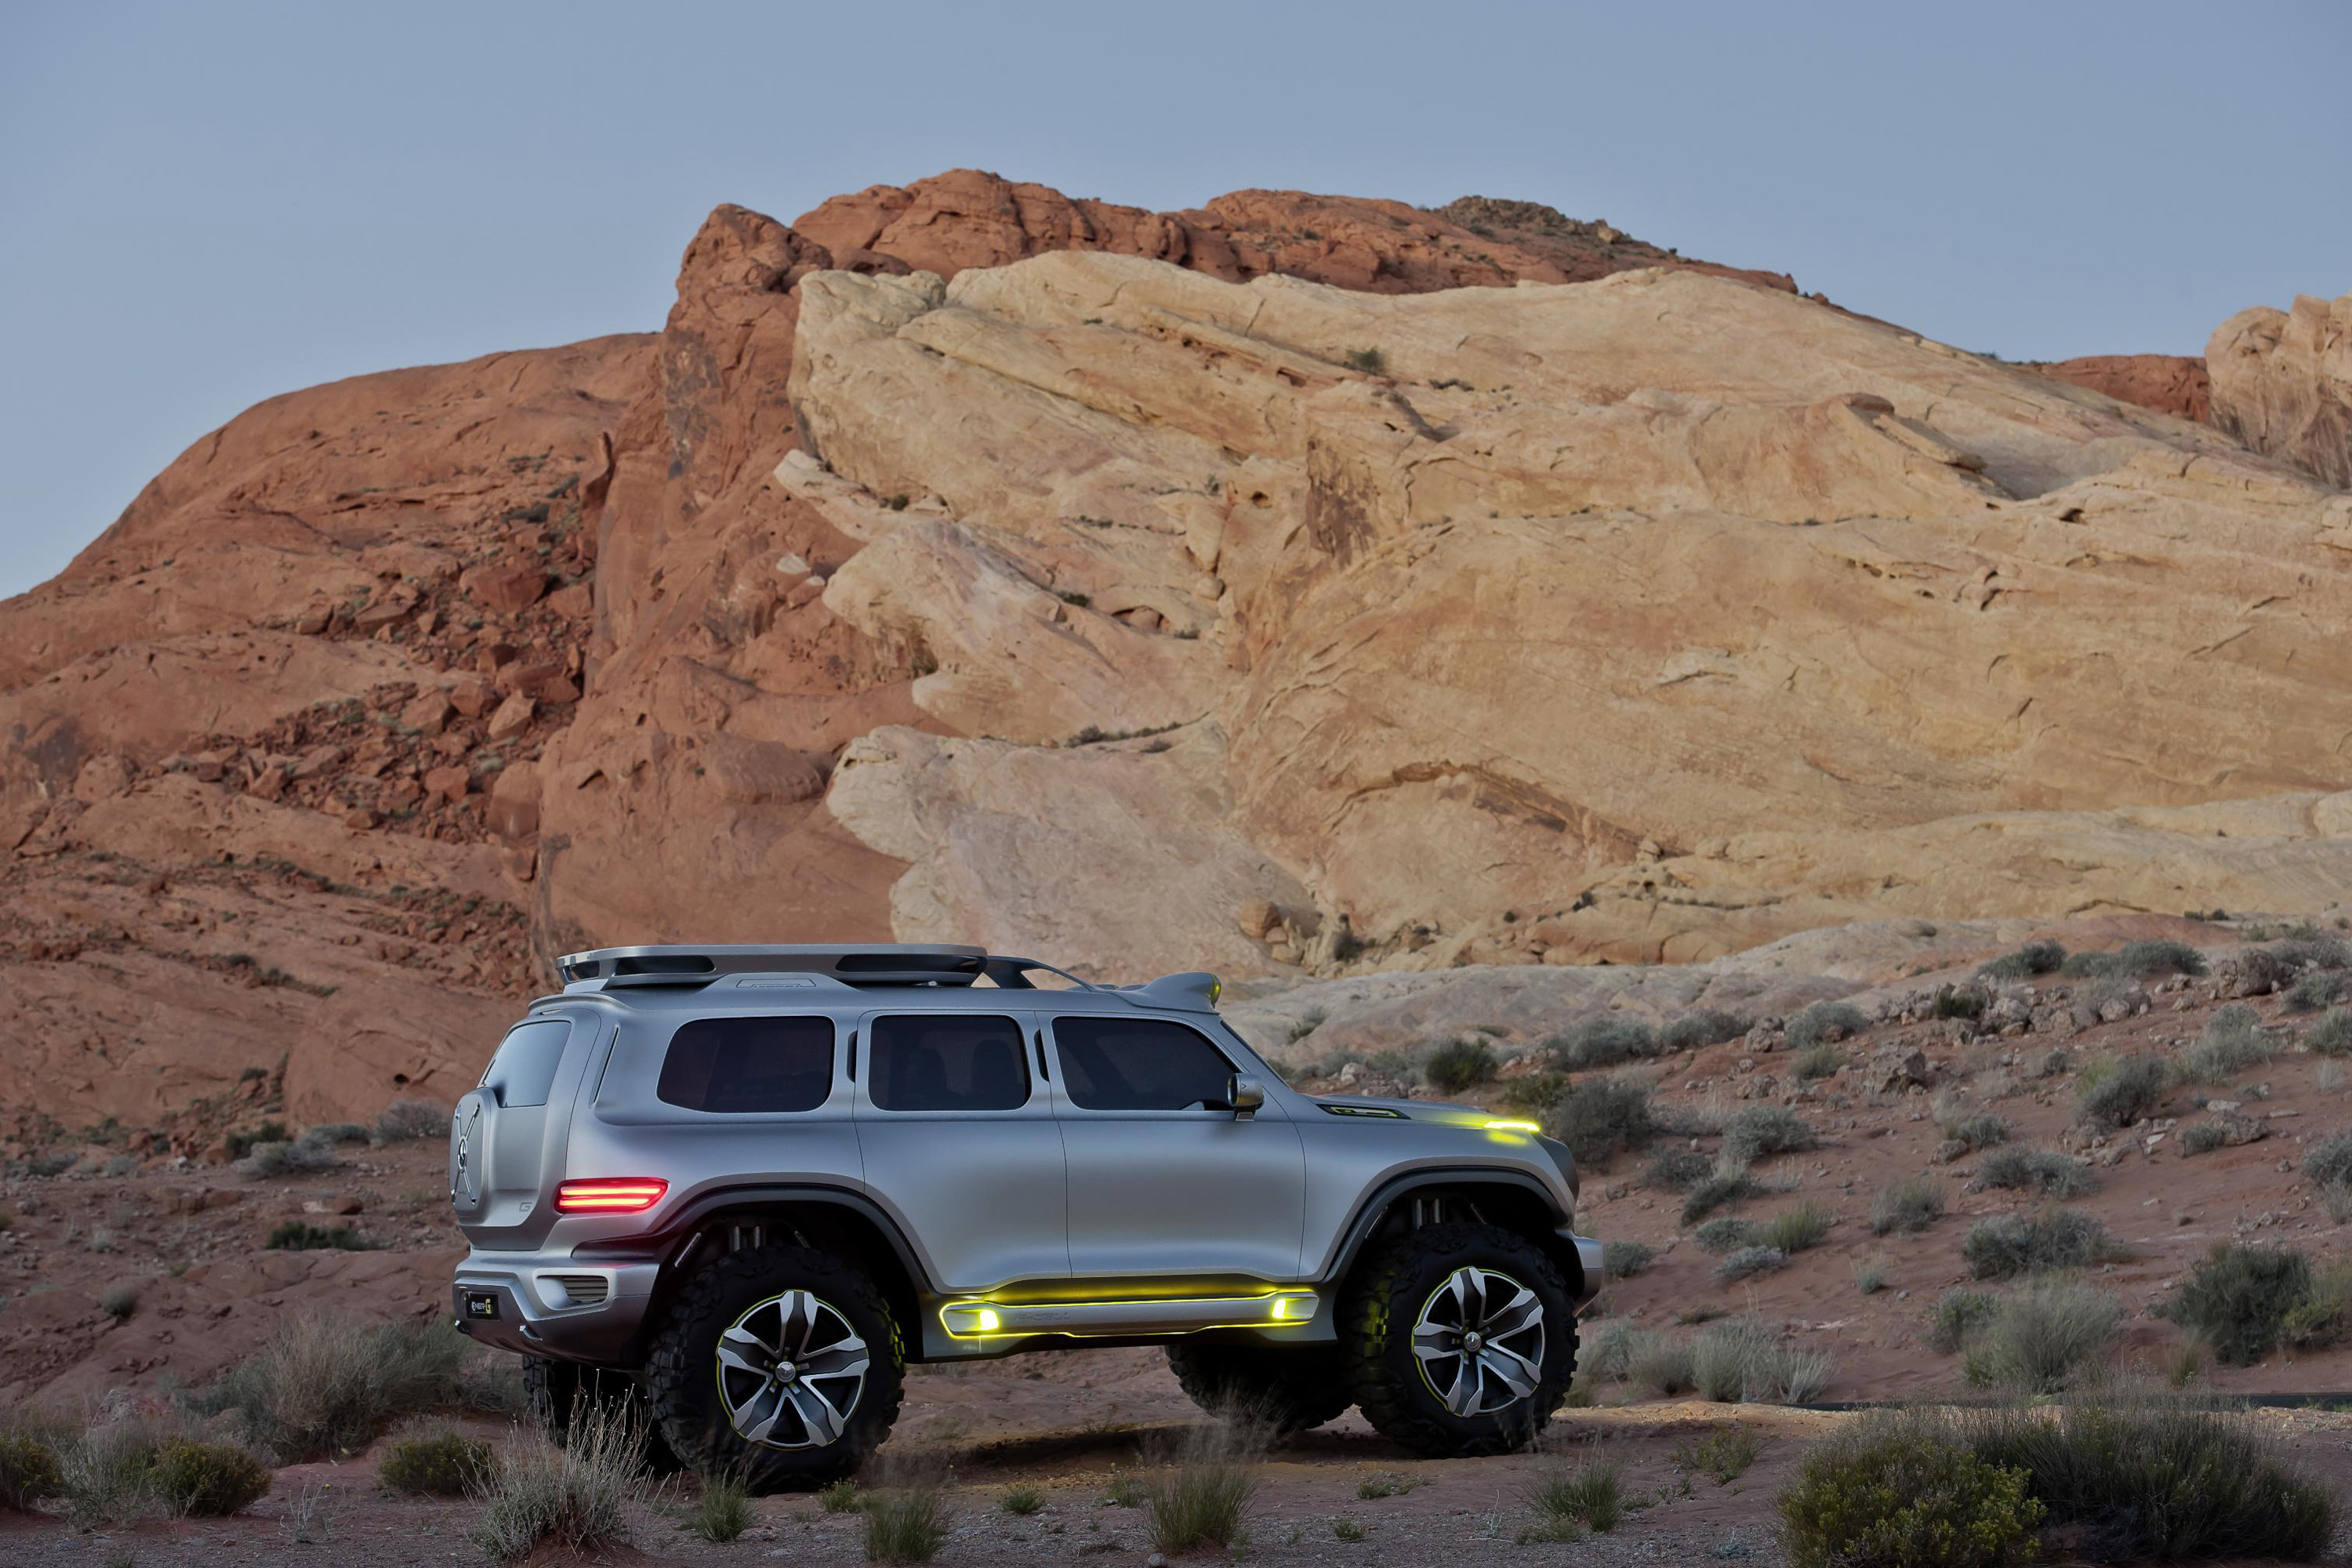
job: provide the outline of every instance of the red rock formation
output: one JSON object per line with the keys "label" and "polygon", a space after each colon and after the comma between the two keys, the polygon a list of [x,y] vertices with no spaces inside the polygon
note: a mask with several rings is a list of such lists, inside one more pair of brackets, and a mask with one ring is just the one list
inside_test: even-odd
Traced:
{"label": "red rock formation", "polygon": [[2211,384],[2204,360],[2200,357],[2158,354],[2125,354],[2087,356],[2032,366],[2044,375],[2162,413],[2200,423],[2208,422]]}

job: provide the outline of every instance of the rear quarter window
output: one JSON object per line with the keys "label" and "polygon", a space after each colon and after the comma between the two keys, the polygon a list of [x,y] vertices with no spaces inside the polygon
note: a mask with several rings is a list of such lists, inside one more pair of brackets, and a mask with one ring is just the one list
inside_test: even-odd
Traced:
{"label": "rear quarter window", "polygon": [[691,1020],[675,1031],[665,1055],[656,1091],[660,1101],[684,1109],[712,1113],[766,1113],[816,1110],[832,1096],[835,1037],[834,1021],[824,1016],[730,1016]]}
{"label": "rear quarter window", "polygon": [[545,1106],[572,1032],[572,1022],[561,1018],[529,1021],[511,1029],[502,1041],[480,1085],[503,1108]]}

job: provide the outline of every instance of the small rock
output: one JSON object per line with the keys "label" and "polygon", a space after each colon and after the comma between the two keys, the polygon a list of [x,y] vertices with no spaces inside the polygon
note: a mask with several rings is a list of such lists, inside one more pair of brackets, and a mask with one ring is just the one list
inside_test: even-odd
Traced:
{"label": "small rock", "polygon": [[278,799],[287,783],[287,772],[283,766],[271,764],[254,776],[246,785],[246,793],[253,797],[273,802]]}
{"label": "small rock", "polygon": [[305,753],[288,773],[291,780],[304,780],[319,776],[339,765],[346,756],[343,747],[332,744],[322,744]]}
{"label": "small rock", "polygon": [[488,729],[488,738],[494,742],[505,740],[521,733],[529,728],[536,713],[536,703],[532,698],[518,690],[504,700],[490,718]]}
{"label": "small rock", "polygon": [[1255,899],[1244,901],[1239,910],[1238,924],[1242,932],[1254,939],[1262,940],[1277,928],[1281,919],[1277,906],[1270,900]]}
{"label": "small rock", "polygon": [[453,804],[462,801],[471,787],[470,772],[461,764],[432,769],[425,774],[423,784],[427,795],[442,796]]}

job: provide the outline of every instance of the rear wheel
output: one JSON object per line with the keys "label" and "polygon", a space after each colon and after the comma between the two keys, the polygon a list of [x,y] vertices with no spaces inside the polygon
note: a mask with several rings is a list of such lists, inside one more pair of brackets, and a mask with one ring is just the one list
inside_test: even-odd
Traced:
{"label": "rear wheel", "polygon": [[1558,1268],[1536,1246],[1498,1226],[1444,1223],[1417,1229],[1372,1258],[1346,1305],[1344,1341],[1353,1356],[1357,1401],[1370,1422],[1385,1436],[1426,1457],[1470,1457],[1517,1451],[1529,1443],[1564,1400],[1575,1366],[1577,1342],[1571,1296]]}
{"label": "rear wheel", "polygon": [[577,1428],[593,1416],[626,1423],[632,1433],[643,1439],[645,1468],[656,1476],[675,1474],[684,1467],[662,1436],[653,1418],[651,1402],[644,1384],[620,1372],[535,1356],[525,1356],[521,1382],[535,1423],[557,1447],[568,1447]]}
{"label": "rear wheel", "polygon": [[887,1436],[899,1409],[905,1362],[898,1330],[882,1296],[862,1274],[826,1255],[801,1247],[779,1246],[737,1252],[706,1269],[682,1289],[654,1347],[647,1375],[655,1415],[668,1444],[698,1472],[740,1474],[753,1492],[813,1489],[853,1474]]}
{"label": "rear wheel", "polygon": [[1202,1409],[1219,1416],[1237,1412],[1270,1423],[1278,1436],[1318,1427],[1344,1413],[1355,1401],[1349,1353],[1339,1346],[1276,1347],[1185,1342],[1169,1343],[1167,1360],[1185,1394]]}

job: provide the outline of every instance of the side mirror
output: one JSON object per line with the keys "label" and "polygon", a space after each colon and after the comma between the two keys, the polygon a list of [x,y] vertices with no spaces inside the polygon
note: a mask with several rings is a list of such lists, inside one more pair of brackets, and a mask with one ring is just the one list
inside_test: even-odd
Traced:
{"label": "side mirror", "polygon": [[1223,1108],[1232,1111],[1237,1120],[1250,1120],[1265,1102],[1265,1089],[1263,1083],[1255,1078],[1236,1074],[1229,1077]]}

